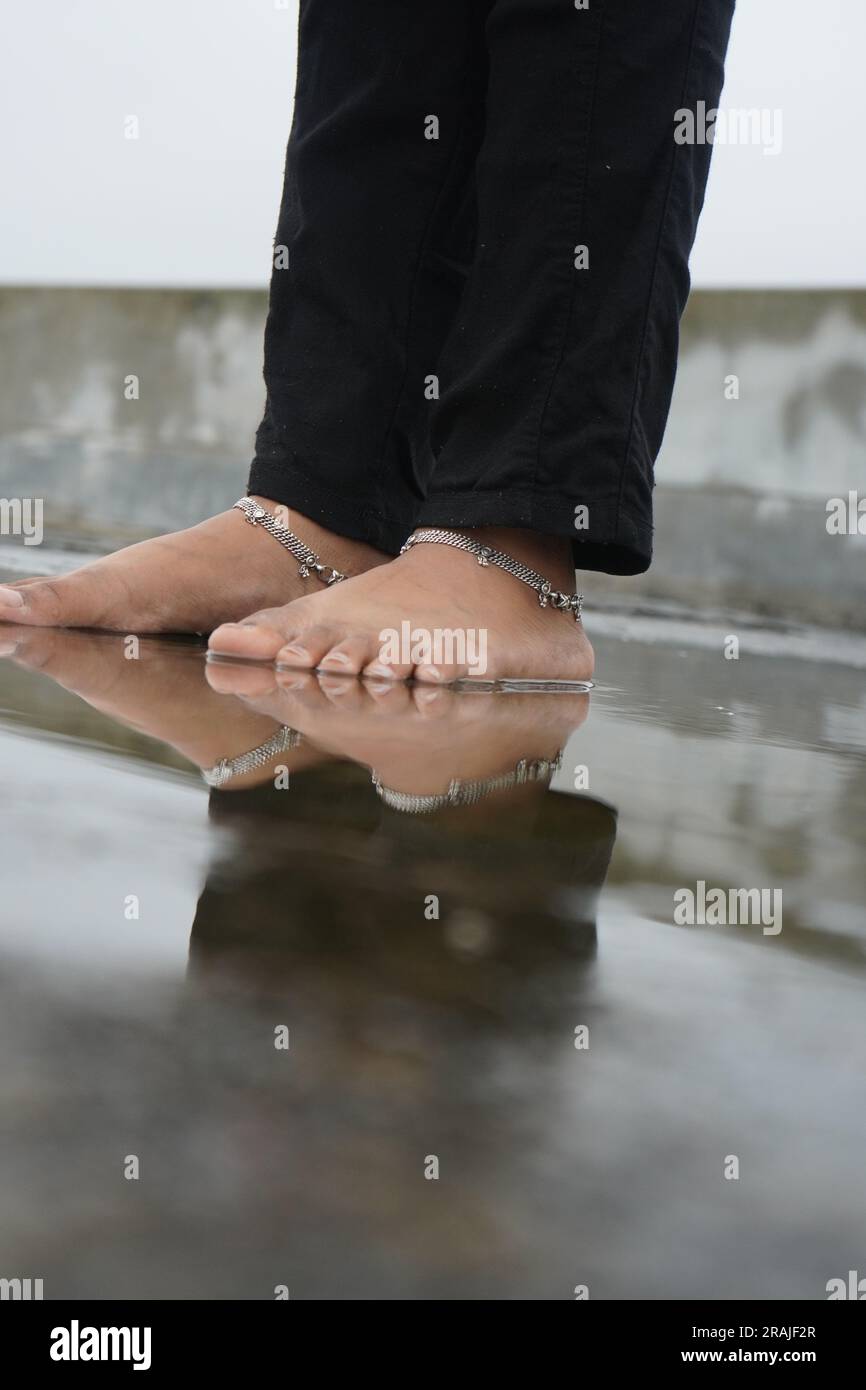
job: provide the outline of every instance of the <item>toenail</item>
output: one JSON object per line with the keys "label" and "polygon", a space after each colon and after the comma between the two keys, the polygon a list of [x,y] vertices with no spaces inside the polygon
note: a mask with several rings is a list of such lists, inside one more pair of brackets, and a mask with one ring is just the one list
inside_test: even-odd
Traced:
{"label": "toenail", "polygon": [[0,586],[0,605],[13,608],[24,607],[24,597],[20,591],[4,586]]}
{"label": "toenail", "polygon": [[291,644],[283,647],[278,654],[278,660],[285,655],[290,655],[304,661],[309,660],[309,652],[301,646]]}
{"label": "toenail", "polygon": [[391,680],[395,678],[393,670],[383,664],[375,663],[366,668],[365,674],[375,677]]}
{"label": "toenail", "polygon": [[331,652],[324,657],[319,665],[323,666],[334,665],[344,666],[350,664],[350,659],[347,654],[339,652]]}
{"label": "toenail", "polygon": [[442,682],[445,678],[443,674],[438,668],[431,666],[427,666],[423,668],[424,679],[435,682]]}

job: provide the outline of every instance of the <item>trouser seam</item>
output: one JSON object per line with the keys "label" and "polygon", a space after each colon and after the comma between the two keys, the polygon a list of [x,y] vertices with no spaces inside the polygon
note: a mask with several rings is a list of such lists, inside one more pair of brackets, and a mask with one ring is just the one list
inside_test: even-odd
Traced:
{"label": "trouser seam", "polygon": [[382,476],[387,458],[387,449],[404,395],[408,381],[411,334],[416,313],[418,283],[429,248],[429,238],[438,208],[455,166],[464,137],[463,125],[458,125],[457,133],[421,235],[416,263],[413,271],[409,294],[409,304],[403,348],[404,365],[403,374],[395,397],[394,404],[382,441],[376,478],[377,492],[382,486]]}
{"label": "trouser seam", "polygon": [[[648,291],[635,372],[633,392],[624,451],[621,463],[617,506],[621,507],[629,457],[631,452],[637,415],[641,378],[657,281],[658,268],[662,244],[667,227],[677,165],[677,146],[671,138],[672,150],[669,175],[652,264],[652,272]],[[704,0],[696,0],[692,20],[683,84],[678,108],[684,107],[692,73],[692,64],[699,16]]]}
{"label": "trouser seam", "polygon": [[[541,465],[542,437],[549,407],[557,379],[565,358],[577,294],[578,283],[576,270],[574,270],[562,337],[548,388],[540,414],[536,444],[533,477],[532,481],[534,490]],[[589,153],[598,83],[602,37],[606,13],[603,8],[599,21],[592,65],[591,88],[587,113],[582,174],[579,197],[579,217],[576,221],[575,233],[579,235],[578,227],[585,214],[589,176]]]}

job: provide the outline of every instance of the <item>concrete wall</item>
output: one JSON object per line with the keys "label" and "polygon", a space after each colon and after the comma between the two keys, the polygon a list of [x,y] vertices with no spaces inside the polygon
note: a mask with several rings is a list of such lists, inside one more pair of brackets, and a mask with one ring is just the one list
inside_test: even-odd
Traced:
{"label": "concrete wall", "polygon": [[[826,501],[858,488],[866,497],[866,292],[702,292],[694,293],[683,326],[683,353],[669,429],[658,467],[656,563],[638,580],[594,580],[586,587],[599,599],[631,605],[639,598],[668,600],[700,608],[723,608],[866,629],[866,536],[829,536],[826,527]],[[242,490],[262,402],[261,343],[266,301],[259,291],[182,291],[7,288],[0,291],[0,497],[44,497],[47,544],[106,545],[196,521],[233,501]],[[139,400],[125,399],[125,378],[139,377]],[[11,543],[0,539],[0,556],[8,558]],[[730,377],[738,377],[738,399],[731,396]]]}

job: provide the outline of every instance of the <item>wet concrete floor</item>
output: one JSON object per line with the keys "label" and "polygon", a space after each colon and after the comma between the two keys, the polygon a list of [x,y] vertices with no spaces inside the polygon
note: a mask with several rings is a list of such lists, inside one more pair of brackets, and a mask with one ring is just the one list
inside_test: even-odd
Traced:
{"label": "wet concrete floor", "polygon": [[[657,1298],[825,1298],[827,1280],[866,1268],[866,1018],[866,685],[861,664],[813,660],[796,642],[753,636],[739,660],[726,660],[713,633],[682,634],[660,623],[651,635],[622,624],[597,637],[598,687],[589,695],[434,692],[205,662],[198,643],[143,639],[135,656],[119,637],[0,628],[0,860],[3,866],[0,923],[0,1276],[43,1278],[46,1298],[234,1298],[483,1299]],[[765,890],[759,920],[678,922],[685,891]],[[209,789],[200,772],[254,750],[257,766]]]}

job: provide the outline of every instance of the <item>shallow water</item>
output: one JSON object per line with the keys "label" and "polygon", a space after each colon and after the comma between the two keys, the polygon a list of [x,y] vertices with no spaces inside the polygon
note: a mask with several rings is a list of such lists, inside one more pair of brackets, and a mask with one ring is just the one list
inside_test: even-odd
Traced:
{"label": "shallow water", "polygon": [[[439,693],[425,705],[409,691],[304,677],[277,684],[269,670],[206,662],[195,643],[144,640],[132,661],[118,637],[0,631],[0,761],[3,781],[0,1069],[0,1276],[44,1278],[46,1297],[269,1298],[283,1284],[294,1298],[570,1298],[584,1284],[592,1298],[824,1298],[827,1280],[866,1267],[864,1183],[866,696],[862,667],[804,660],[805,645],[752,635],[739,661],[726,661],[712,631],[684,633],[657,623],[651,640],[621,624],[597,641],[600,682],[590,697]],[[675,892],[698,885],[782,892],[780,925],[675,925]],[[303,737],[247,776],[209,793],[197,769],[263,745],[284,725]],[[370,769],[391,792],[430,797],[459,781],[473,803],[408,815],[377,793]],[[561,753],[559,768],[496,790],[486,780]]]}

